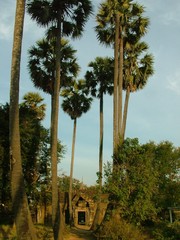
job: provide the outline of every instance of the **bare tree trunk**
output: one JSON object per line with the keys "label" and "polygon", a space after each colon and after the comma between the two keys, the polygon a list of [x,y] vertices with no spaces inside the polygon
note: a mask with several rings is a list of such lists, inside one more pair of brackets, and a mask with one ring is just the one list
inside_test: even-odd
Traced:
{"label": "bare tree trunk", "polygon": [[122,136],[122,130],[121,132],[122,126],[122,104],[123,106],[122,102],[123,100],[122,95],[123,89],[122,91],[123,83],[123,57],[124,59],[123,54],[123,39],[122,32],[122,28],[121,26],[120,35],[121,35],[120,40],[119,57],[119,77],[118,94],[118,132],[119,142],[121,145],[123,141]]}
{"label": "bare tree trunk", "polygon": [[126,95],[124,105],[124,112],[123,116],[122,131],[122,138],[124,142],[126,128],[127,118],[128,108],[130,93],[130,88],[128,87],[126,91]]}
{"label": "bare tree trunk", "polygon": [[101,192],[102,186],[102,182],[103,166],[103,130],[104,126],[103,128],[104,123],[103,118],[103,94],[101,94],[100,101],[100,137],[99,152],[99,182],[100,192]]}
{"label": "bare tree trunk", "polygon": [[118,82],[119,60],[118,62],[119,56],[119,15],[117,12],[116,17],[115,38],[114,55],[114,90],[113,107],[113,151],[114,153],[117,146],[118,142]]}
{"label": "bare tree trunk", "polygon": [[21,152],[20,145],[19,115],[19,93],[20,71],[21,53],[23,33],[24,18],[25,10],[25,0],[17,0],[16,7],[16,11],[14,31],[14,38],[12,55],[11,74],[10,99],[10,113],[9,117],[10,121],[9,126],[10,147],[11,183],[12,205],[13,213],[14,215],[17,234],[18,239],[25,240],[32,240],[37,239],[31,216],[25,191],[24,180],[22,168]]}
{"label": "bare tree trunk", "polygon": [[71,161],[70,175],[70,179],[69,192],[69,212],[70,216],[69,217],[70,225],[71,227],[73,223],[73,219],[72,204],[72,190],[73,176],[74,160],[75,147],[76,133],[76,119],[75,117],[74,122],[73,134],[72,145]]}
{"label": "bare tree trunk", "polygon": [[91,229],[96,230],[97,226],[100,224],[101,208],[101,201],[102,187],[102,183],[103,165],[103,124],[104,126],[103,119],[103,93],[100,98],[100,138],[99,155],[99,189],[98,198],[97,207],[93,223]]}
{"label": "bare tree trunk", "polygon": [[59,12],[59,17],[57,27],[56,49],[56,73],[52,96],[52,105],[51,126],[51,151],[52,183],[52,221],[54,236],[54,240],[62,240],[63,238],[63,228],[62,219],[59,218],[62,216],[61,212],[60,207],[58,188],[57,173],[57,154],[58,132],[58,125],[59,105],[60,83],[60,71],[61,67],[60,64],[61,34],[61,16]]}

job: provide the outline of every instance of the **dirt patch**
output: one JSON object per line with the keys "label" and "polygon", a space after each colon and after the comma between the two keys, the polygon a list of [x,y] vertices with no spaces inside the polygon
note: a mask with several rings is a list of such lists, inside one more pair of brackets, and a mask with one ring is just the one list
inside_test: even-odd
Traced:
{"label": "dirt patch", "polygon": [[87,230],[75,228],[71,228],[70,232],[65,238],[65,240],[96,240],[95,236],[93,236],[93,234],[91,230]]}

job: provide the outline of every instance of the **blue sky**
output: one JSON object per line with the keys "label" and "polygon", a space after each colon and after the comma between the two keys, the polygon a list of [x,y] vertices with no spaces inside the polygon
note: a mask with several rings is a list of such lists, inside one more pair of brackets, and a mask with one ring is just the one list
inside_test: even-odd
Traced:
{"label": "blue sky", "polygon": [[[150,18],[150,25],[145,40],[148,44],[150,49],[149,52],[153,54],[155,63],[154,65],[155,73],[149,80],[147,86],[142,90],[131,95],[130,100],[126,136],[132,138],[137,137],[141,143],[145,143],[151,140],[158,143],[165,140],[169,140],[176,146],[180,146],[180,136],[179,132],[180,128],[180,111],[179,107],[180,99],[180,22],[179,14],[180,10],[180,0],[138,0],[137,2],[144,5],[146,10],[145,15]],[[98,154],[99,132],[99,102],[95,100],[90,111],[77,120],[77,133],[75,153],[74,177],[90,185],[95,183],[97,178],[96,173],[98,170]],[[15,10],[15,0],[0,0],[0,6],[1,10],[0,19],[0,100],[1,105],[9,101],[10,72],[13,31],[13,25]],[[47,115],[43,125],[49,129],[50,123],[50,97],[42,92],[34,88],[29,76],[27,68],[27,50],[38,40],[44,36],[44,29],[37,27],[35,22],[31,21],[29,16],[26,14],[25,21],[23,42],[21,72],[20,87],[20,102],[24,94],[30,91],[39,92],[44,98],[47,105]],[[81,39],[71,42],[73,46],[77,51],[78,61],[81,67],[81,72],[79,77],[83,77],[87,69],[87,64],[98,56],[113,56],[113,50],[99,45],[94,31],[95,21],[94,17],[91,17],[86,25],[84,35]],[[71,148],[73,125],[72,120],[60,110],[59,117],[59,138],[66,147],[68,151],[59,167],[59,174],[64,173],[68,176],[71,156]],[[112,116],[113,112],[112,101],[112,97],[106,96],[104,107],[104,162],[111,161],[112,149]],[[100,0],[94,0],[93,4],[96,11]]]}

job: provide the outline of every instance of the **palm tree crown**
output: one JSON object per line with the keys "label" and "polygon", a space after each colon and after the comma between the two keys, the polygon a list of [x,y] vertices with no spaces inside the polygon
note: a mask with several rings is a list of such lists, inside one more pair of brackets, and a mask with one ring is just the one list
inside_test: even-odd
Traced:
{"label": "palm tree crown", "polygon": [[100,57],[96,57],[95,61],[90,62],[88,66],[92,69],[87,71],[85,76],[86,80],[87,87],[93,97],[95,97],[100,98],[102,94],[106,94],[107,93],[111,95],[113,92],[113,81],[114,61],[112,58],[106,57],[104,58]]}
{"label": "palm tree crown", "polygon": [[100,5],[99,11],[96,18],[97,24],[96,28],[95,29],[97,33],[97,37],[101,44],[110,45],[114,46],[115,32],[115,27],[116,17],[117,13],[119,16],[120,32],[121,38],[126,39],[132,38],[131,39],[132,41],[136,41],[141,37],[147,32],[147,28],[149,24],[149,20],[147,17],[143,16],[144,11],[145,11],[143,6],[136,3],[133,3],[132,0],[118,0],[120,1],[115,0],[111,1],[108,0],[101,4]]}
{"label": "palm tree crown", "polygon": [[46,105],[41,102],[44,100],[39,94],[39,93],[32,92],[28,92],[28,93],[24,95],[23,100],[25,101],[20,105],[25,107],[27,108],[35,113],[36,113],[37,117],[37,119],[42,120],[44,119],[45,115]]}
{"label": "palm tree crown", "polygon": [[124,53],[124,75],[123,88],[125,91],[129,87],[130,92],[133,92],[143,88],[146,84],[149,77],[154,74],[153,63],[153,58],[152,54],[147,53],[148,49],[148,47],[147,43],[138,41],[134,44],[126,44],[126,47]]}
{"label": "palm tree crown", "polygon": [[74,81],[73,84],[66,89],[63,90],[61,94],[64,98],[62,105],[63,110],[74,120],[75,119],[81,117],[82,114],[85,113],[90,109],[92,98],[86,96],[87,92],[86,86],[84,80],[79,80],[78,82]]}
{"label": "palm tree crown", "polygon": [[[35,86],[41,89],[47,93],[52,94],[55,78],[55,48],[56,42],[54,38],[49,40],[45,39],[40,40],[36,42],[36,45],[32,46],[29,50],[29,59],[28,66],[31,78]],[[72,47],[66,39],[62,39],[61,42],[61,87],[65,87],[65,86],[70,84],[74,76],[76,77],[80,69],[80,68],[77,62],[77,58],[75,56],[76,51]]]}
{"label": "palm tree crown", "polygon": [[39,25],[46,26],[51,25],[51,26],[55,23],[57,23],[57,19],[61,18],[60,19],[62,31],[63,36],[71,36],[74,38],[81,36],[82,33],[84,29],[85,24],[89,16],[93,11],[92,5],[90,0],[60,0],[62,1],[56,0],[29,0],[27,4],[27,9],[32,18],[36,20]]}

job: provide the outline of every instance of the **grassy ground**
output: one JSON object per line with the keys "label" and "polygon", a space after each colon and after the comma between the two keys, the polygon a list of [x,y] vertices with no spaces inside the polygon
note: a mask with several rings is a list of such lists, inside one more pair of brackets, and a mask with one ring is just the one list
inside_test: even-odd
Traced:
{"label": "grassy ground", "polygon": [[[16,231],[14,226],[6,225],[0,225],[0,240],[7,240],[7,239],[11,240],[15,240],[17,239],[16,236]],[[36,225],[38,240],[53,240],[53,233],[51,227],[47,227],[46,225],[46,227],[41,225]]]}
{"label": "grassy ground", "polygon": [[[92,232],[84,229],[70,228],[72,229],[66,229],[65,234],[64,240],[94,240],[95,238],[94,236],[93,238]],[[16,240],[16,233],[15,228],[14,226],[6,225],[0,225],[0,240]],[[51,227],[49,227],[41,225],[36,225],[38,240],[53,240],[53,232]]]}

